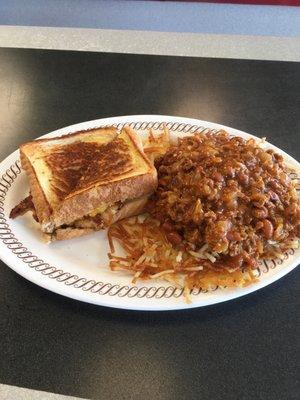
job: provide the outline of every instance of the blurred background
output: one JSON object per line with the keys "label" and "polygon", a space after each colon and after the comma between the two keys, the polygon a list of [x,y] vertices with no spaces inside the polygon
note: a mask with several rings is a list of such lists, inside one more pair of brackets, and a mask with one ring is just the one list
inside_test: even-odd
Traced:
{"label": "blurred background", "polygon": [[194,0],[190,1],[148,1],[116,0],[0,0],[0,25],[42,26],[53,27],[70,27],[156,31],[225,34],[285,36],[300,36],[300,7],[300,0],[215,0],[208,2]]}

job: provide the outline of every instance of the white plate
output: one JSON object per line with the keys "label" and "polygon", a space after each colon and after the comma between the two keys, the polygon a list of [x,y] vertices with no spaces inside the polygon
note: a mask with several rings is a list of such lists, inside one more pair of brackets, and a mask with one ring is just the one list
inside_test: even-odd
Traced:
{"label": "white plate", "polygon": [[[25,174],[19,167],[19,154],[16,150],[0,164],[0,213],[0,257],[9,267],[28,280],[56,293],[75,299],[104,306],[138,310],[168,310],[198,307],[230,300],[247,294],[266,286],[282,277],[297,266],[300,256],[300,250],[291,250],[286,253],[285,260],[275,260],[262,262],[257,272],[260,277],[259,282],[245,288],[229,289],[218,289],[208,293],[196,289],[191,295],[192,303],[187,305],[184,301],[182,290],[173,287],[163,281],[144,282],[132,286],[130,276],[120,272],[112,272],[108,268],[106,232],[102,231],[88,236],[67,241],[53,243],[49,245],[45,244],[41,241],[40,232],[37,225],[29,214],[14,220],[9,219],[9,212],[28,192],[28,184]],[[80,130],[114,124],[120,129],[125,123],[129,123],[143,135],[143,129],[150,128],[157,129],[166,123],[174,135],[180,135],[200,129],[226,129],[230,134],[248,138],[252,135],[221,125],[199,120],[167,116],[147,115],[140,116],[128,116],[94,120],[70,126],[47,134],[48,137],[62,135]],[[296,171],[300,173],[300,166],[294,159],[274,146],[266,144],[271,148],[282,154],[287,162],[293,166]]]}

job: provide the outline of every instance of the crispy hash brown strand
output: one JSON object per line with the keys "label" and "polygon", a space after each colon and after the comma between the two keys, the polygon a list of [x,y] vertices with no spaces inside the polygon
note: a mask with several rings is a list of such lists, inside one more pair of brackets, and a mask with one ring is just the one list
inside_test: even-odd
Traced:
{"label": "crispy hash brown strand", "polygon": [[147,137],[143,144],[143,148],[145,153],[152,162],[156,160],[158,158],[164,155],[170,146],[171,145],[171,141],[169,129],[166,127],[164,127],[163,131],[159,134],[154,135],[153,131],[154,130],[150,129]]}
{"label": "crispy hash brown strand", "polygon": [[[149,216],[139,216],[120,221],[110,227],[108,231],[108,236],[110,247],[109,260],[110,258],[110,267],[112,271],[124,270],[134,274],[133,283],[140,279],[149,279],[162,278],[180,287],[184,287],[187,299],[190,289],[196,287],[209,290],[216,286],[225,286],[229,287],[244,286],[248,285],[256,280],[253,272],[251,268],[243,270],[241,268],[229,270],[218,263],[212,263],[209,259],[213,260],[215,255],[207,253],[207,246],[205,246],[197,252],[184,250],[180,250],[172,245],[160,225],[158,221]],[[125,257],[115,255],[114,240],[118,241],[126,253]]]}
{"label": "crispy hash brown strand", "polygon": [[295,185],[289,176],[289,169],[284,165],[282,156],[270,149],[265,151],[254,139],[245,140],[239,137],[230,137],[226,131],[215,133],[199,133],[179,139],[177,145],[170,147],[164,156],[157,160],[156,165],[158,172],[158,188],[152,199],[149,209],[152,215],[160,221],[170,241],[179,247],[184,242],[196,250],[207,244],[209,252],[214,252],[219,256],[218,263],[227,268],[255,267],[258,259],[278,256],[288,249],[295,246],[300,233],[300,207]]}

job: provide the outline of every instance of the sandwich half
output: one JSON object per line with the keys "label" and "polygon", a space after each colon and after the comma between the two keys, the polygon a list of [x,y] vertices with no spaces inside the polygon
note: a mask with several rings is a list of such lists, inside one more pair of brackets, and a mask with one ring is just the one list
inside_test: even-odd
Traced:
{"label": "sandwich half", "polygon": [[48,240],[60,240],[72,238],[105,228],[120,219],[139,214],[143,209],[147,201],[148,196],[154,191],[157,185],[157,174],[155,168],[144,153],[141,141],[137,134],[129,127],[125,127],[119,135],[115,127],[108,127],[79,132],[57,138],[35,140],[21,145],[20,150],[21,164],[29,179],[30,195],[15,207],[11,212],[11,219],[31,210],[34,217],[39,223]]}

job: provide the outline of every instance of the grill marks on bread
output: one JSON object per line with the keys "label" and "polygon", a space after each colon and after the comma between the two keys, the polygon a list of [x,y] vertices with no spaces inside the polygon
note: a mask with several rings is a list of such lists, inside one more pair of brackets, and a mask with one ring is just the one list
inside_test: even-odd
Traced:
{"label": "grill marks on bread", "polygon": [[63,146],[58,146],[52,149],[51,153],[45,156],[45,160],[47,164],[52,171],[51,185],[52,189],[61,200],[73,193],[96,183],[99,184],[112,180],[118,175],[126,173],[133,169],[133,165],[128,146],[123,139],[119,138],[105,144],[100,144],[96,142],[85,142],[79,141]]}

